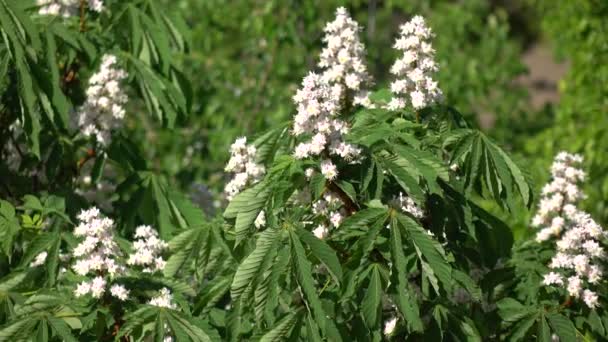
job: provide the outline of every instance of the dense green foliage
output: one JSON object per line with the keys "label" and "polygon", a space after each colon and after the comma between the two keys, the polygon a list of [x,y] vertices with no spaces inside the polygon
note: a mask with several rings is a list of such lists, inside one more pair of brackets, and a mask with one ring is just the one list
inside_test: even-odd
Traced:
{"label": "dense green foliage", "polygon": [[[0,309],[0,341],[440,341],[505,341],[602,341],[608,339],[608,284],[603,276],[594,286],[598,304],[589,304],[565,286],[545,286],[543,280],[558,249],[554,244],[535,241],[530,221],[549,176],[550,162],[560,150],[583,153],[587,199],[581,205],[601,224],[608,224],[608,120],[606,113],[608,67],[606,62],[608,5],[592,0],[552,5],[552,1],[527,1],[535,27],[571,65],[567,77],[560,83],[561,101],[536,113],[529,109],[526,90],[515,80],[526,71],[520,60],[522,44],[510,29],[509,9],[484,0],[448,1],[339,1],[103,0],[103,9],[95,9],[96,0],[71,1],[70,16],[44,14],[34,1],[0,0]],[[340,94],[335,116],[347,128],[337,134],[358,151],[354,159],[338,156],[327,143],[322,152],[300,158],[295,151],[312,133],[295,135],[295,113],[314,110],[293,103],[307,73],[317,71],[325,23],[333,20],[338,6],[344,6],[363,28],[358,34],[366,48],[365,62],[374,78],[370,99],[376,106],[356,106],[350,89]],[[391,99],[391,65],[400,55],[393,47],[401,25],[417,14],[426,16],[439,69],[435,76],[445,98],[422,108],[387,109]],[[245,165],[259,173],[228,197],[222,190],[232,177],[226,164],[237,149],[252,158]],[[111,128],[103,128],[103,115],[110,115]],[[605,232],[596,246],[608,249]],[[336,167],[334,175],[327,171],[327,162]]]}

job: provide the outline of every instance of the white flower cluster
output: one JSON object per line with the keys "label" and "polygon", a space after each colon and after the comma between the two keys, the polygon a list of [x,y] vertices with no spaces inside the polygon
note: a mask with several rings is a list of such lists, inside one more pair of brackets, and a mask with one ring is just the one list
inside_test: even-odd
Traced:
{"label": "white flower cluster", "polygon": [[395,61],[390,71],[398,78],[391,85],[391,91],[394,96],[386,107],[391,110],[404,109],[409,103],[415,109],[420,109],[441,101],[443,95],[432,75],[438,70],[438,66],[434,60],[435,51],[432,47],[430,41],[433,36],[431,29],[427,26],[423,17],[416,16],[400,27],[401,33],[394,46],[398,50],[403,51],[403,56]]}
{"label": "white flower cluster", "polygon": [[135,237],[136,239],[133,243],[134,253],[129,255],[127,262],[128,265],[135,265],[143,267],[143,272],[148,273],[152,273],[158,271],[162,271],[166,265],[166,261],[162,257],[162,252],[168,248],[168,243],[158,238],[158,232],[151,227],[146,225],[143,225],[136,228]]}
{"label": "white flower cluster", "polygon": [[424,211],[415,203],[413,199],[406,195],[400,192],[399,197],[395,199],[394,204],[397,208],[401,209],[402,211],[410,214],[416,218],[420,219],[424,217]]}
{"label": "white flower cluster", "polygon": [[42,251],[44,252],[39,253],[30,264],[30,267],[35,267],[40,266],[44,264],[47,258],[48,254],[46,251]]}
{"label": "white flower cluster", "polygon": [[247,137],[242,137],[237,139],[230,147],[231,157],[225,169],[225,171],[234,173],[234,178],[226,185],[224,190],[228,200],[231,200],[246,187],[256,183],[261,179],[265,172],[265,168],[263,166],[256,163],[256,157],[257,151],[254,145],[247,145]]}
{"label": "white flower cluster", "polygon": [[[58,16],[67,17],[79,14],[80,8],[80,0],[37,0],[37,6],[40,6],[38,14],[43,15],[51,15]],[[104,10],[104,5],[103,0],[88,0],[86,4],[88,9],[99,13]]]}
{"label": "white flower cluster", "polygon": [[294,117],[293,135],[298,136],[306,136],[306,141],[300,143],[295,147],[294,156],[298,159],[302,159],[315,156],[323,156],[320,166],[321,172],[329,181],[335,179],[338,174],[337,167],[329,156],[333,156],[341,158],[348,162],[352,162],[360,156],[361,149],[344,141],[343,136],[349,132],[350,128],[349,124],[340,118],[340,112],[346,103],[351,101],[348,97],[352,93],[352,104],[372,107],[366,87],[371,84],[371,78],[364,63],[365,49],[358,36],[360,29],[359,25],[350,17],[345,8],[337,8],[335,20],[327,24],[325,28],[326,35],[323,39],[326,45],[321,54],[319,66],[322,70],[321,74],[311,72],[303,79],[301,87],[296,93],[293,98],[297,108],[297,113]]}
{"label": "white flower cluster", "polygon": [[346,211],[343,207],[343,202],[336,196],[330,192],[326,192],[323,196],[323,198],[313,203],[312,208],[313,213],[329,223],[330,224],[321,223],[313,230],[313,234],[320,239],[324,239],[329,233],[329,227],[338,228],[346,215]]}
{"label": "white flower cluster", "polygon": [[584,197],[578,186],[585,178],[585,173],[579,168],[583,157],[561,152],[556,157],[551,169],[553,180],[543,188],[542,195],[537,215],[533,218],[532,226],[541,227],[536,239],[539,243],[553,238],[557,239],[555,243],[557,252],[550,262],[549,267],[554,270],[545,275],[543,285],[552,285],[565,286],[570,296],[582,299],[588,307],[593,308],[598,306],[598,295],[590,288],[602,282],[603,270],[601,266],[605,262],[606,254],[601,244],[608,236],[601,226],[594,221],[587,212],[579,210],[576,206],[577,202]]}
{"label": "white flower cluster", "polygon": [[336,10],[336,18],[331,22],[327,23],[324,30],[325,34],[323,41],[326,45],[322,51],[320,57],[319,67],[323,69],[322,79],[330,85],[339,85],[343,88],[340,94],[345,94],[347,89],[353,92],[353,104],[367,107],[371,107],[372,105],[369,99],[369,91],[365,88],[371,84],[371,77],[364,62],[365,54],[365,47],[361,42],[358,35],[361,29],[358,23],[352,19],[347,11],[343,6]]}
{"label": "white flower cluster", "polygon": [[127,73],[117,65],[118,61],[116,57],[112,55],[104,55],[101,62],[100,70],[91,77],[89,81],[89,86],[86,92],[87,97],[85,102],[82,107],[78,110],[76,119],[78,128],[82,131],[83,135],[90,137],[95,137],[97,141],[103,146],[108,146],[111,140],[111,131],[120,127],[122,123],[125,113],[124,107],[128,100],[128,98],[121,86],[121,82],[127,78]]}
{"label": "white flower cluster", "polygon": [[386,321],[384,325],[383,334],[387,337],[391,336],[395,330],[397,321],[398,321],[398,317],[395,316]]}
{"label": "white flower cluster", "polygon": [[298,160],[314,156],[324,155],[324,159],[321,163],[321,173],[328,179],[332,180],[336,178],[338,173],[336,165],[327,157],[331,155],[338,156],[348,161],[352,161],[360,155],[361,150],[353,145],[343,141],[343,135],[349,132],[349,127],[346,122],[338,118],[340,107],[340,98],[342,91],[341,85],[330,86],[319,74],[311,73],[302,81],[302,88],[298,90],[294,98],[297,108],[297,113],[294,119],[293,134],[297,136],[305,135],[311,138],[307,141],[299,143],[295,148],[294,155]]}
{"label": "white flower cluster", "polygon": [[[125,267],[117,260],[122,254],[118,246],[114,240],[114,220],[102,216],[99,210],[94,207],[88,210],[84,210],[77,216],[80,222],[73,232],[75,236],[85,238],[73,249],[73,256],[77,259],[75,263],[72,267],[77,274],[84,276],[90,273],[98,275],[90,282],[84,281],[79,284],[75,292],[76,296],[79,297],[90,293],[94,298],[99,298],[105,293],[107,282],[104,276],[108,274],[111,278],[125,271]],[[119,292],[115,291],[111,291],[112,295]],[[119,299],[126,297],[121,295]]]}
{"label": "white flower cluster", "polygon": [[149,302],[149,304],[154,306],[173,309],[176,309],[176,305],[173,302],[173,297],[169,289],[167,288],[162,288],[159,292],[158,296],[152,298]]}

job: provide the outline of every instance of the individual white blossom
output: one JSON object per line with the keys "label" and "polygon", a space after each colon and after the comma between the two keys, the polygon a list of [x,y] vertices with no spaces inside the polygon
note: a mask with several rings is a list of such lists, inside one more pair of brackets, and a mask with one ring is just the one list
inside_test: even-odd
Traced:
{"label": "individual white blossom", "polygon": [[254,226],[258,229],[259,229],[265,226],[266,224],[265,212],[262,209],[258,215],[255,220],[254,222]]}
{"label": "individual white blossom", "polygon": [[149,304],[154,306],[167,308],[174,309],[176,308],[176,305],[171,301],[173,301],[173,297],[169,289],[167,288],[162,288],[159,292],[158,296],[152,298],[149,302]]}
{"label": "individual white blossom", "polygon": [[553,272],[549,272],[551,273],[545,274],[543,282],[544,285],[563,285],[563,280],[561,275],[557,273]]}
{"label": "individual white blossom", "polygon": [[551,167],[552,181],[542,188],[542,195],[537,213],[532,220],[532,225],[539,228],[536,238],[537,242],[541,243],[554,239],[554,246],[556,253],[548,264],[552,271],[544,276],[543,284],[547,286],[566,286],[567,293],[574,298],[581,298],[589,308],[593,308],[599,305],[592,289],[603,280],[603,265],[606,261],[606,253],[603,245],[608,236],[601,226],[594,221],[589,214],[577,208],[578,201],[586,197],[579,187],[580,183],[585,180],[585,174],[580,168],[583,158],[579,155],[575,155],[564,152],[560,152],[556,157]]}
{"label": "individual white blossom", "polygon": [[329,160],[323,160],[321,163],[321,172],[324,177],[328,180],[335,180],[338,175],[337,167],[336,166],[332,161],[328,159]]}
{"label": "individual white blossom", "polygon": [[331,86],[338,85],[342,87],[341,94],[346,95],[347,90],[353,93],[352,99],[354,104],[368,107],[372,106],[367,88],[371,83],[371,77],[368,72],[364,61],[365,57],[365,48],[359,37],[359,33],[361,29],[358,23],[352,19],[347,11],[343,6],[336,10],[336,16],[334,21],[327,23],[324,30],[325,34],[323,41],[326,44],[321,53],[318,65],[323,71],[321,78]]}
{"label": "individual white blossom", "polygon": [[40,266],[44,264],[47,258],[48,253],[46,251],[42,251],[44,252],[39,253],[30,264],[31,267],[35,267]]}
{"label": "individual white blossom", "polygon": [[[316,201],[312,205],[312,212],[324,221],[328,221],[332,228],[338,228],[341,223],[346,216],[345,208],[344,210],[343,206],[343,202],[335,195],[331,192],[327,191],[323,196],[323,197]],[[324,228],[327,226],[323,224]],[[319,232],[323,231],[321,228]]]}
{"label": "individual white blossom", "polygon": [[[66,17],[77,15],[79,15],[80,11],[80,0],[37,0],[36,2],[37,6],[40,6],[38,14],[43,15],[50,15]],[[104,7],[103,0],[87,0],[86,3],[87,9],[99,13],[103,11]]]}
{"label": "individual white blossom", "polygon": [[164,270],[166,262],[162,256],[162,252],[168,248],[168,243],[159,238],[157,231],[150,226],[143,225],[136,228],[135,237],[137,239],[133,242],[134,252],[128,256],[127,265],[135,265],[143,267],[143,272],[147,273],[151,273]]}
{"label": "individual white blossom", "polygon": [[393,206],[405,212],[410,214],[414,217],[420,219],[424,217],[424,211],[415,203],[413,199],[406,195],[400,192],[398,197],[391,202]]}
{"label": "individual white blossom", "polygon": [[391,336],[395,330],[398,319],[397,317],[392,317],[387,321],[385,322],[383,332],[386,337]]}
{"label": "individual white blossom", "polygon": [[116,298],[122,301],[126,301],[128,298],[129,294],[129,290],[127,290],[123,285],[117,284],[115,284],[111,286],[110,291],[111,295]]}
{"label": "individual white blossom", "polygon": [[117,58],[113,55],[104,55],[102,61],[99,71],[92,76],[89,80],[89,86],[86,92],[87,97],[84,104],[79,108],[76,114],[76,125],[83,135],[87,137],[94,137],[99,144],[104,147],[110,144],[112,131],[121,127],[125,114],[125,105],[128,101],[128,97],[122,88],[121,84],[127,77],[127,73],[119,67]]}
{"label": "individual white blossom", "polygon": [[583,300],[588,307],[592,309],[593,309],[599,306],[598,301],[598,295],[594,292],[590,290],[587,289],[583,291]]}
{"label": "individual white blossom", "polygon": [[313,230],[313,234],[319,239],[323,240],[329,233],[327,226],[320,224]]}
{"label": "individual white blossom", "polygon": [[431,29],[427,26],[423,17],[416,16],[400,27],[400,35],[395,44],[395,48],[403,52],[402,56],[395,61],[390,71],[397,79],[391,83],[391,90],[393,97],[387,105],[387,109],[394,110],[404,109],[409,103],[415,109],[420,109],[434,104],[442,100],[443,95],[436,82],[433,78],[433,74],[438,71],[438,66],[434,60],[435,51],[430,42],[433,35]]}
{"label": "individual white blossom", "polygon": [[265,168],[263,166],[256,163],[256,157],[257,149],[252,145],[247,145],[247,140],[245,136],[237,139],[230,147],[231,157],[224,170],[235,174],[232,180],[226,184],[224,191],[229,201],[231,200],[239,193],[247,187],[260,181],[265,172]]}

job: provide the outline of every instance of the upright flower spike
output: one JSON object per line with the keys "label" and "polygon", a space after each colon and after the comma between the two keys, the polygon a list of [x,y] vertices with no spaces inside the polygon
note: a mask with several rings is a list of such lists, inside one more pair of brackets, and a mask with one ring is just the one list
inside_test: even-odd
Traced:
{"label": "upright flower spike", "polygon": [[580,155],[576,155],[560,152],[556,157],[551,168],[552,181],[543,187],[542,196],[537,214],[533,219],[532,225],[541,228],[536,237],[537,242],[542,243],[555,237],[555,248],[557,252],[548,266],[553,270],[544,276],[543,285],[565,287],[569,295],[575,298],[580,298],[590,309],[599,306],[598,296],[591,288],[597,286],[602,280],[604,270],[602,266],[606,261],[606,254],[603,246],[608,235],[587,213],[578,209],[577,204],[585,196],[579,188],[579,183],[585,179],[585,174],[580,168],[583,159]]}
{"label": "upright flower spike", "polygon": [[430,28],[426,26],[424,18],[420,16],[416,16],[400,27],[401,33],[394,46],[398,50],[402,51],[404,55],[397,59],[391,68],[391,73],[396,76],[396,80],[390,84],[393,97],[386,107],[391,110],[398,110],[410,105],[417,110],[434,104],[442,100],[443,95],[432,75],[439,69],[434,59],[435,52],[430,42],[433,34]]}
{"label": "upright flower spike", "polygon": [[263,166],[256,163],[256,157],[257,151],[254,145],[247,145],[247,137],[242,137],[237,139],[230,147],[231,157],[225,168],[225,171],[234,173],[233,179],[226,185],[224,190],[228,200],[232,200],[235,196],[248,186],[252,185],[260,181],[266,171]]}
{"label": "upright flower spike", "polygon": [[[367,87],[371,85],[372,79],[368,72],[365,62],[365,46],[360,40],[358,35],[361,29],[358,23],[351,18],[348,12],[343,6],[336,10],[336,16],[334,21],[327,23],[324,30],[325,34],[323,41],[326,45],[322,51],[318,65],[323,70],[322,79],[330,85],[338,85],[353,92],[353,104],[369,107],[372,105],[368,97],[369,93]],[[345,89],[343,89],[342,94],[346,94]]]}
{"label": "upright flower spike", "polygon": [[145,225],[136,228],[135,238],[137,239],[133,243],[134,253],[130,255],[127,261],[127,265],[137,265],[143,267],[143,273],[151,273],[164,270],[166,263],[161,254],[168,248],[168,243],[160,239],[156,230],[149,226]]}
{"label": "upright flower spike", "polygon": [[[106,276],[112,278],[125,272],[125,268],[119,260],[122,254],[114,239],[114,221],[109,218],[103,216],[97,208],[92,208],[87,210],[82,211],[78,216],[80,223],[74,230],[74,235],[84,239],[73,249],[73,255],[76,259],[75,263],[72,267],[76,273],[82,276],[93,275],[97,275],[89,282],[85,281],[79,284],[75,292],[77,297],[90,294],[95,298],[101,298],[105,292],[107,283]],[[123,297],[122,292],[120,297]]]}
{"label": "upright flower spike", "polygon": [[89,80],[90,84],[86,92],[87,96],[86,100],[82,107],[77,111],[76,116],[77,126],[81,130],[83,135],[89,137],[94,137],[101,146],[105,147],[110,144],[112,131],[121,127],[125,113],[125,106],[129,98],[122,89],[121,83],[127,78],[127,73],[118,66],[118,61],[116,57],[112,55],[104,55],[102,59],[102,63],[98,72],[93,75]]}

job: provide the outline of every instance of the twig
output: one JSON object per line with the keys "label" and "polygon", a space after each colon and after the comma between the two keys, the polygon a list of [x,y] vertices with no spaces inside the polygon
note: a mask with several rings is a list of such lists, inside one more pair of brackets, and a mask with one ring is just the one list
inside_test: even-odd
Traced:
{"label": "twig", "polygon": [[86,0],[80,0],[80,24],[79,29],[80,27],[80,32],[85,32],[86,29],[85,24],[85,14],[86,4]]}
{"label": "twig", "polygon": [[81,170],[84,165],[85,164],[96,156],[96,151],[93,149],[88,149],[87,151],[87,155],[79,160],[77,165],[78,171],[79,174]]}

